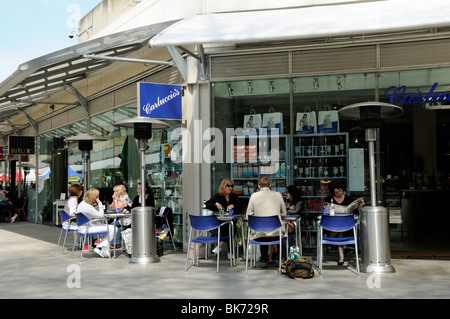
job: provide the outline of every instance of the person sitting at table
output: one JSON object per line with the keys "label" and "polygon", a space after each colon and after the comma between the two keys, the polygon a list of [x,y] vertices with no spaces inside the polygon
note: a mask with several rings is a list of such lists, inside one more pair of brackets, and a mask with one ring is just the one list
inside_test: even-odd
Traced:
{"label": "person sitting at table", "polygon": [[[9,213],[14,207],[10,200],[9,193],[9,189],[7,188],[3,189],[2,185],[0,185],[0,206],[1,222],[5,219],[9,218]],[[14,214],[14,215],[11,219],[11,223],[13,223],[18,216],[18,214]]]}
{"label": "person sitting at table", "polygon": [[[353,202],[354,200],[352,197],[344,194],[344,186],[341,181],[337,180],[332,183],[330,183],[329,187],[330,195],[327,196],[323,202],[328,203],[334,202],[332,203],[339,205],[347,206]],[[353,231],[351,230],[346,232],[329,232],[330,237],[353,237]],[[344,262],[343,246],[339,245],[338,248],[339,258],[338,263],[337,261],[338,266],[342,266]],[[363,200],[359,205],[359,209],[365,204]]]}
{"label": "person sitting at table", "polygon": [[[120,210],[120,213],[126,214],[130,214],[133,203],[129,197],[125,186],[121,184],[115,186],[113,190],[114,192],[112,196],[112,201],[111,208],[115,211]],[[120,225],[124,227],[131,227],[131,217],[125,217],[120,220],[116,220],[115,225],[119,230],[116,234],[116,238],[114,240],[111,244],[111,248],[115,247],[112,245],[116,245],[116,248],[120,248]]]}
{"label": "person sitting at table", "polygon": [[[287,215],[286,211],[286,207],[283,199],[281,193],[275,191],[271,191],[271,184],[268,176],[264,176],[258,179],[258,184],[259,192],[253,193],[250,198],[247,208],[246,215],[265,216],[270,216],[277,215],[280,219],[281,224],[283,224],[282,217]],[[257,239],[261,241],[270,241],[274,240],[274,237],[278,237],[278,230],[273,230],[275,231],[261,232],[251,231],[250,236],[251,240]],[[267,268],[269,260],[269,247],[266,245],[260,245],[260,253],[261,251],[260,264],[260,268]],[[285,227],[282,227],[282,236],[286,237],[286,231]]]}
{"label": "person sitting at table", "polygon": [[[75,217],[75,215],[77,211],[78,204],[78,200],[81,196],[83,192],[83,188],[81,185],[77,184],[73,184],[68,188],[69,198],[65,203],[64,210],[65,212],[72,217]],[[67,221],[63,223],[63,227],[67,229],[69,221]],[[76,221],[72,221],[72,225],[76,225]]]}
{"label": "person sitting at table", "polygon": [[75,217],[75,215],[77,211],[78,204],[78,200],[81,196],[83,192],[83,187],[78,184],[74,184],[69,187],[68,191],[69,195],[69,199],[66,202],[64,207],[64,211],[72,217]]}
{"label": "person sitting at table", "polygon": [[287,213],[289,215],[294,214],[298,215],[300,212],[302,206],[302,202],[300,192],[296,186],[295,185],[291,185],[286,188],[286,201],[285,201]]}
{"label": "person sitting at table", "polygon": [[[77,210],[77,214],[81,213],[91,220],[94,219],[104,218],[104,207],[102,203],[99,198],[99,190],[95,188],[89,188],[84,195],[83,200],[78,206]],[[112,241],[114,237],[115,227],[114,225],[107,225],[98,221],[92,221],[90,227],[90,231],[104,231],[107,227],[108,233],[109,241]],[[99,244],[95,247],[94,251],[102,257],[110,257],[110,248],[108,245],[108,238],[103,238]],[[82,230],[84,226],[80,226],[79,230]]]}
{"label": "person sitting at table", "polygon": [[[155,203],[153,191],[149,186],[147,182],[145,182],[145,205],[151,207],[155,207]],[[137,195],[134,197],[131,208],[140,207],[142,206],[141,201],[142,188],[141,183],[138,183],[137,188]]]}
{"label": "person sitting at table", "polygon": [[[243,213],[243,207],[240,201],[238,196],[233,192],[234,188],[234,182],[228,178],[224,178],[221,182],[219,188],[218,193],[214,194],[206,203],[206,208],[214,212],[222,211],[227,212],[232,209],[236,213]],[[225,225],[220,228],[221,236],[229,236],[229,230],[228,225]],[[216,254],[218,254],[222,248],[224,242],[220,242],[219,247],[217,247],[212,251]],[[230,244],[228,244],[228,252],[230,252]]]}

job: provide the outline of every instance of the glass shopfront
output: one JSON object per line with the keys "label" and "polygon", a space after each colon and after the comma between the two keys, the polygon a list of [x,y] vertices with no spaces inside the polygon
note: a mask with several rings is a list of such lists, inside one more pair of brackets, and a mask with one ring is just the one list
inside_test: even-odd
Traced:
{"label": "glass shopfront", "polygon": [[[24,191],[28,198],[27,218],[31,222],[50,224],[58,224],[56,202],[60,199],[61,193],[65,193],[71,184],[83,184],[83,162],[82,155],[77,142],[64,142],[65,138],[89,131],[91,135],[103,137],[107,141],[93,141],[93,148],[90,152],[90,187],[99,188],[101,199],[104,203],[110,203],[114,186],[118,184],[126,185],[131,200],[137,195],[136,188],[141,179],[140,162],[140,152],[132,129],[115,127],[114,123],[137,116],[135,103],[91,117],[88,121],[80,121],[41,135],[38,139],[38,154],[30,156],[27,164],[34,170],[34,163],[39,162],[38,175],[29,174]],[[149,141],[149,147],[146,151],[146,166],[147,180],[153,191],[156,207],[165,206],[172,208],[174,215],[174,240],[182,244],[183,189],[182,185],[181,140],[177,130],[181,128],[180,121],[165,121],[171,126],[166,130],[154,131],[152,137]],[[57,174],[53,172],[62,172],[67,165],[69,174]]]}
{"label": "glass shopfront", "polygon": [[[237,81],[212,82],[212,127],[219,128],[224,134],[223,144],[234,139],[236,143],[228,143],[229,147],[236,147],[239,137],[226,137],[226,128],[235,128],[235,135],[240,135],[236,128],[242,128],[244,136],[250,125],[267,126],[270,116],[280,123],[279,150],[279,164],[272,169],[262,169],[261,154],[256,154],[252,163],[251,147],[246,142],[243,161],[236,160],[236,148],[230,151],[234,158],[229,159],[224,151],[223,163],[213,163],[211,194],[216,192],[223,177],[233,177],[240,195],[247,199],[256,188],[257,175],[266,173],[281,193],[289,183],[300,187],[309,185],[310,178],[315,177],[320,181],[313,185],[312,194],[306,189],[303,195],[323,198],[325,188],[322,183],[335,177],[344,180],[350,194],[365,197],[366,203],[370,200],[368,194],[369,180],[365,134],[356,121],[339,120],[338,132],[315,136],[301,133],[300,126],[305,113],[315,112],[315,125],[323,124],[324,118],[320,118],[321,112],[337,110],[350,104],[367,101],[389,102],[402,106],[404,113],[401,117],[387,120],[379,131],[376,145],[377,187],[377,204],[389,207],[401,207],[404,196],[401,190],[420,191],[441,191],[450,189],[449,177],[450,171],[450,104],[445,97],[450,88],[450,68],[425,69],[372,73],[337,74],[287,78],[248,79]],[[349,162],[363,169],[358,174],[349,168]]]}

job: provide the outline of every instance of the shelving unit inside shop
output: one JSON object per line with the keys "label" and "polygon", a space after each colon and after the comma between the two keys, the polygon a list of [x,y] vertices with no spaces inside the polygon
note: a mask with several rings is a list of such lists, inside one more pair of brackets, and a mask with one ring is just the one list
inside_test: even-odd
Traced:
{"label": "shelving unit inside shop", "polygon": [[230,154],[231,172],[231,177],[235,184],[234,192],[241,198],[248,200],[251,195],[258,190],[257,185],[258,179],[262,176],[268,176],[272,185],[272,190],[280,192],[284,195],[287,186],[291,183],[291,179],[288,170],[290,166],[290,137],[285,135],[249,135],[244,136],[233,136],[231,140],[231,150]]}
{"label": "shelving unit inside shop", "polygon": [[329,194],[328,185],[333,181],[340,180],[346,185],[348,178],[348,148],[349,142],[348,137],[348,133],[320,133],[318,134],[306,134],[294,135],[293,148],[294,146],[293,167],[294,183],[300,190],[302,198],[305,202],[303,206],[301,228],[302,226],[302,246],[306,252],[310,252],[316,249],[317,229],[317,218],[322,212],[325,197]]}
{"label": "shelving unit inside shop", "polygon": [[[148,170],[148,174],[155,200],[155,209],[162,206],[170,207],[173,212],[173,229],[172,229],[174,240],[176,244],[182,245],[183,241],[183,198],[182,175],[182,164],[178,157],[174,157],[171,151],[180,145],[179,142],[171,142],[160,145],[160,150],[158,154],[154,153],[153,155],[154,159],[150,169]],[[177,154],[181,154],[181,149],[174,150]],[[170,240],[167,236],[165,240]]]}

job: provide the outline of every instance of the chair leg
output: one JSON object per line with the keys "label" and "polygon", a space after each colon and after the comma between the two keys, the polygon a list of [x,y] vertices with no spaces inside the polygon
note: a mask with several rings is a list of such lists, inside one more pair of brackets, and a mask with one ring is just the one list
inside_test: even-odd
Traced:
{"label": "chair leg", "polygon": [[56,251],[57,252],[59,247],[61,238],[62,236],[62,232],[61,230],[60,234],[57,246]]}
{"label": "chair leg", "polygon": [[[282,244],[281,233],[280,235],[279,251],[279,263],[278,272],[280,276],[281,274],[281,265],[282,249]],[[287,240],[286,242],[286,247],[287,245]]]}
{"label": "chair leg", "polygon": [[251,244],[247,244],[246,252],[245,257],[246,261],[245,272],[246,276],[248,272],[248,253],[250,245]]}
{"label": "chair leg", "polygon": [[359,260],[358,251],[358,245],[356,229],[354,227],[353,231],[354,229],[354,233],[355,249],[356,261],[357,275],[360,276]]}
{"label": "chair leg", "polygon": [[[69,232],[69,228],[65,233],[66,233],[65,236],[62,248],[62,254],[64,254],[64,250],[66,242],[67,237]],[[69,225],[68,227],[70,227]]]}
{"label": "chair leg", "polygon": [[320,232],[318,244],[318,255],[319,261],[318,259],[319,267],[319,271],[320,277],[322,274],[322,268],[323,250],[322,240],[323,232],[321,226],[320,228]]}
{"label": "chair leg", "polygon": [[21,210],[25,219],[25,221],[27,221],[27,217],[26,216],[25,211],[26,210],[22,209]]}
{"label": "chair leg", "polygon": [[168,227],[170,238],[171,238],[174,249],[174,251],[176,251],[176,247],[174,241],[172,232],[167,216],[165,218],[167,227]]}
{"label": "chair leg", "polygon": [[[190,228],[189,233],[188,248],[186,257],[185,272],[188,270],[188,262],[191,245],[192,233],[192,228]],[[193,257],[194,259],[194,254]]]}

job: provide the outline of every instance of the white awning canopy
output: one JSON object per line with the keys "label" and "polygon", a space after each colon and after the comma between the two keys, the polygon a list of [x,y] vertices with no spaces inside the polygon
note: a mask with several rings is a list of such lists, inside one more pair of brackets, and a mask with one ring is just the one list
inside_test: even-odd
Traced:
{"label": "white awning canopy", "polygon": [[156,47],[232,43],[251,43],[267,41],[283,41],[310,38],[361,35],[425,29],[450,26],[449,2],[440,0],[391,0],[343,4],[273,10],[209,14],[199,15],[181,21],[172,25],[150,39],[149,46]]}

